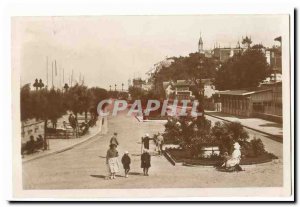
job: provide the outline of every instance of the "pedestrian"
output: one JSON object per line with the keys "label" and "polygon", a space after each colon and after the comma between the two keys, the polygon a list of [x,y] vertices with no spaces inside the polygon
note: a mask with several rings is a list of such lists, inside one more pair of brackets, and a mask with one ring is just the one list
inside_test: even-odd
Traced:
{"label": "pedestrian", "polygon": [[116,145],[114,144],[110,144],[109,149],[107,152],[106,159],[106,163],[108,166],[110,174],[110,179],[115,179],[116,177],[116,173],[120,172],[119,171],[118,155],[118,151],[116,149]]}
{"label": "pedestrian", "polygon": [[113,136],[110,140],[110,144],[113,144],[117,146],[119,145],[119,143],[117,139],[117,135],[119,135],[115,132]]}
{"label": "pedestrian", "polygon": [[145,137],[142,138],[142,141],[144,148],[145,149],[149,150],[149,144],[150,138],[148,132],[145,136]]}
{"label": "pedestrian", "polygon": [[158,134],[157,140],[158,152],[160,156],[162,154],[163,146],[164,139],[162,135],[160,134],[162,133],[158,133]]}
{"label": "pedestrian", "polygon": [[30,138],[29,142],[28,140],[26,144],[27,154],[31,154],[35,152],[36,144],[35,139],[34,141],[34,136],[31,135]]}
{"label": "pedestrian", "polygon": [[129,152],[127,151],[126,150],[121,160],[123,165],[123,167],[125,171],[125,178],[128,178],[128,174],[130,169],[131,159],[129,156]]}
{"label": "pedestrian", "polygon": [[144,177],[145,176],[149,176],[148,171],[151,166],[151,157],[147,149],[144,149],[143,154],[141,156],[141,168],[143,168]]}

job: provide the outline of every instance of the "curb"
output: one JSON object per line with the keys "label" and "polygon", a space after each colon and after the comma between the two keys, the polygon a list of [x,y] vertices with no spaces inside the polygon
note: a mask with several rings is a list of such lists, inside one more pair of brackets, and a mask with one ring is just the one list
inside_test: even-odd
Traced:
{"label": "curb", "polygon": [[[283,143],[283,137],[279,135],[276,135],[265,132],[254,128],[243,125],[242,126],[249,129],[269,136],[266,138],[268,138],[278,142]],[[209,116],[225,121],[233,123],[232,122],[234,121],[230,121],[226,119],[218,117],[218,116],[213,115],[206,113],[203,114]]]}
{"label": "curb", "polygon": [[167,153],[164,149],[163,154],[168,161],[174,166],[178,164],[183,164],[181,163],[176,163],[176,162],[169,153]]}
{"label": "curb", "polygon": [[36,160],[42,158],[52,155],[64,152],[65,151],[67,151],[81,144],[85,143],[85,142],[90,140],[96,136],[101,132],[101,128],[99,126],[99,129],[95,134],[90,136],[83,140],[79,142],[65,148],[57,150],[47,154],[42,154],[44,155],[39,156],[26,160],[22,161],[22,164],[25,163]]}

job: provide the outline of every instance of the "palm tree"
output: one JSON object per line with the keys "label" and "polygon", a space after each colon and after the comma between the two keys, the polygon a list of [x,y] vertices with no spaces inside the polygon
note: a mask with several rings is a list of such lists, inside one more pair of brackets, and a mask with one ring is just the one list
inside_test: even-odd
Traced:
{"label": "palm tree", "polygon": [[115,92],[116,90],[117,84],[115,84]]}

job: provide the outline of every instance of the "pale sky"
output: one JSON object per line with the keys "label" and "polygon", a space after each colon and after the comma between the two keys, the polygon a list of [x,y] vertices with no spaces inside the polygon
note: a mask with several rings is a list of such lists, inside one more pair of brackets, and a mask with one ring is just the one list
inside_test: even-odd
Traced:
{"label": "pale sky", "polygon": [[[273,46],[274,38],[282,35],[284,22],[288,19],[281,15],[200,15],[198,16],[133,16],[53,17],[13,17],[12,22],[12,43],[16,47],[12,55],[20,59],[21,79],[21,84],[32,83],[35,78],[42,78],[46,84],[47,58],[48,56],[48,80],[51,87],[51,62],[56,60],[58,69],[64,68],[65,74],[65,81],[67,83],[73,69],[74,73],[74,81],[79,79],[79,74],[84,75],[85,84],[89,86],[99,86],[107,89],[116,83],[119,89],[124,82],[126,89],[128,79],[139,76],[145,77],[145,73],[156,63],[162,60],[167,56],[184,56],[197,51],[198,40],[201,32],[205,50],[213,48],[215,42],[227,47],[236,45],[237,41],[241,41],[242,36],[251,36],[253,43],[262,43],[266,46]],[[59,80],[61,76],[54,74],[54,85],[59,86]]]}

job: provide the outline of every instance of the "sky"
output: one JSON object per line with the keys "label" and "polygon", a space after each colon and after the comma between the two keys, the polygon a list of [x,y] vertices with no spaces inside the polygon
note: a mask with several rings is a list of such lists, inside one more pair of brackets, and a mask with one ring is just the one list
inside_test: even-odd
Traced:
{"label": "sky", "polygon": [[186,56],[190,53],[197,51],[200,33],[204,43],[204,49],[212,49],[216,42],[223,47],[235,46],[237,41],[241,41],[242,36],[251,36],[253,43],[261,43],[266,46],[270,47],[275,44],[274,38],[282,35],[286,19],[281,15],[180,15],[178,16],[88,16],[66,17],[12,17],[12,52],[13,60],[18,60],[21,73],[21,85],[34,82],[35,78],[41,79],[47,85],[47,69],[48,71],[48,85],[52,86],[52,63],[57,62],[57,74],[54,68],[53,81],[54,85],[58,87],[64,82],[68,84],[73,70],[73,84],[78,81],[80,76],[89,87],[96,86],[109,89],[109,85],[117,84],[119,90],[123,82],[127,89],[128,80],[137,77],[146,78],[145,73],[151,69],[153,65],[166,57],[179,56]]}

